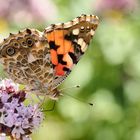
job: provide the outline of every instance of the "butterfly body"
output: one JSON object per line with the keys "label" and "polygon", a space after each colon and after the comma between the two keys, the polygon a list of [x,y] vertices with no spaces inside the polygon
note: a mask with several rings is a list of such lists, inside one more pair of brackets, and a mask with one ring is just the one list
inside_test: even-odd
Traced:
{"label": "butterfly body", "polygon": [[77,64],[81,56],[85,53],[97,27],[99,22],[97,16],[91,15],[82,15],[78,17],[71,21],[66,23],[61,23],[49,26],[43,32],[33,29],[27,29],[17,34],[12,34],[0,44],[0,61],[3,65],[5,70],[9,77],[19,84],[23,84],[27,86],[30,90],[35,89],[39,94],[44,95],[49,95],[52,97],[57,97],[59,94],[59,90],[57,90],[58,85],[62,83],[62,82],[70,73],[74,65]]}

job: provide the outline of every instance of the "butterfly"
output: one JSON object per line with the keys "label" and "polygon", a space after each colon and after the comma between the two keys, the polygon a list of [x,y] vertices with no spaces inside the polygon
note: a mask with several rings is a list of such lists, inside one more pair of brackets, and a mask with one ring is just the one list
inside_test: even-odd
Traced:
{"label": "butterfly", "polygon": [[0,62],[3,66],[4,70],[11,79],[17,83],[25,85],[32,91],[34,89],[38,95],[47,95],[52,98],[55,99],[61,94],[57,87],[62,83],[71,72],[72,68],[76,65],[81,57],[87,49],[92,38],[99,23],[98,17],[93,15],[82,15],[70,21],[65,23],[52,24],[46,28],[41,32],[35,29],[27,29],[20,31],[16,34],[10,34],[8,38],[4,39],[0,44]]}

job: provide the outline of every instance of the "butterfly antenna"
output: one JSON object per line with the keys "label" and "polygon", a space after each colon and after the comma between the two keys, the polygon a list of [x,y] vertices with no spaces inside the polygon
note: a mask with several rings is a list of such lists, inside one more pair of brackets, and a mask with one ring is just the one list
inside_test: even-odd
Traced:
{"label": "butterfly antenna", "polygon": [[90,102],[86,102],[86,101],[73,96],[69,94],[65,93],[66,94],[61,94],[59,95],[64,96],[65,95],[70,97],[74,99],[79,101],[80,102],[84,103],[85,104],[89,104],[87,105],[93,106],[93,103]]}

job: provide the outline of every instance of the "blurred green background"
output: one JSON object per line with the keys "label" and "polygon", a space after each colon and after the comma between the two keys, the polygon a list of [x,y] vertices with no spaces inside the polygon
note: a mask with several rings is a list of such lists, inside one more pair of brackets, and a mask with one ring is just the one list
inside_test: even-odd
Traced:
{"label": "blurred green background", "polygon": [[[53,111],[51,112],[45,112],[45,119],[39,130],[36,131],[32,136],[33,140],[140,140],[140,38],[140,1],[132,0],[53,0],[0,0],[0,40],[2,41],[4,37],[8,36],[9,32],[15,33],[27,27],[36,28],[42,31],[47,26],[52,23],[65,22],[74,18],[82,14],[92,14],[97,15],[100,19],[100,23],[93,40],[88,50],[81,60],[73,70],[69,77],[64,82],[63,87],[70,87],[76,85],[81,85],[80,89],[71,89],[63,90],[64,94],[69,94],[79,99],[85,100],[85,102],[91,102],[95,105],[92,107],[85,103],[79,102],[79,101],[69,97],[67,95],[59,99]],[[1,78],[3,74],[1,66],[0,72]],[[52,106],[50,101],[47,108]]]}

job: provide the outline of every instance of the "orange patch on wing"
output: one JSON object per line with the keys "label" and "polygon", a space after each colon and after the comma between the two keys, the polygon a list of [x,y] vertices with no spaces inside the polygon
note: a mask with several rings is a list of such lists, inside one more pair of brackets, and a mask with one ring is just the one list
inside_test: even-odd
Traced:
{"label": "orange patch on wing", "polygon": [[52,64],[57,65],[58,63],[57,52],[55,50],[51,49],[50,52]]}
{"label": "orange patch on wing", "polygon": [[55,32],[52,32],[48,33],[46,37],[47,37],[48,41],[48,42],[53,41],[55,40],[54,33]]}
{"label": "orange patch on wing", "polygon": [[72,41],[64,40],[64,54],[68,53],[71,48],[72,43],[70,42]]}
{"label": "orange patch on wing", "polygon": [[65,44],[63,43],[64,37],[63,30],[56,30],[54,31],[55,37],[55,44],[58,45],[63,46]]}
{"label": "orange patch on wing", "polygon": [[74,53],[74,47],[72,45],[69,51],[70,52]]}
{"label": "orange patch on wing", "polygon": [[63,56],[63,61],[67,62],[67,63],[66,67],[71,69],[73,65],[73,62],[71,58],[68,53]]}
{"label": "orange patch on wing", "polygon": [[55,44],[58,46],[60,47],[57,49],[57,53],[60,54],[64,54],[64,34],[63,30],[56,30],[54,31],[55,35]]}
{"label": "orange patch on wing", "polygon": [[65,73],[63,69],[64,67],[64,65],[60,64],[59,64],[55,67],[55,71],[56,73],[54,74],[61,76],[65,75]]}

